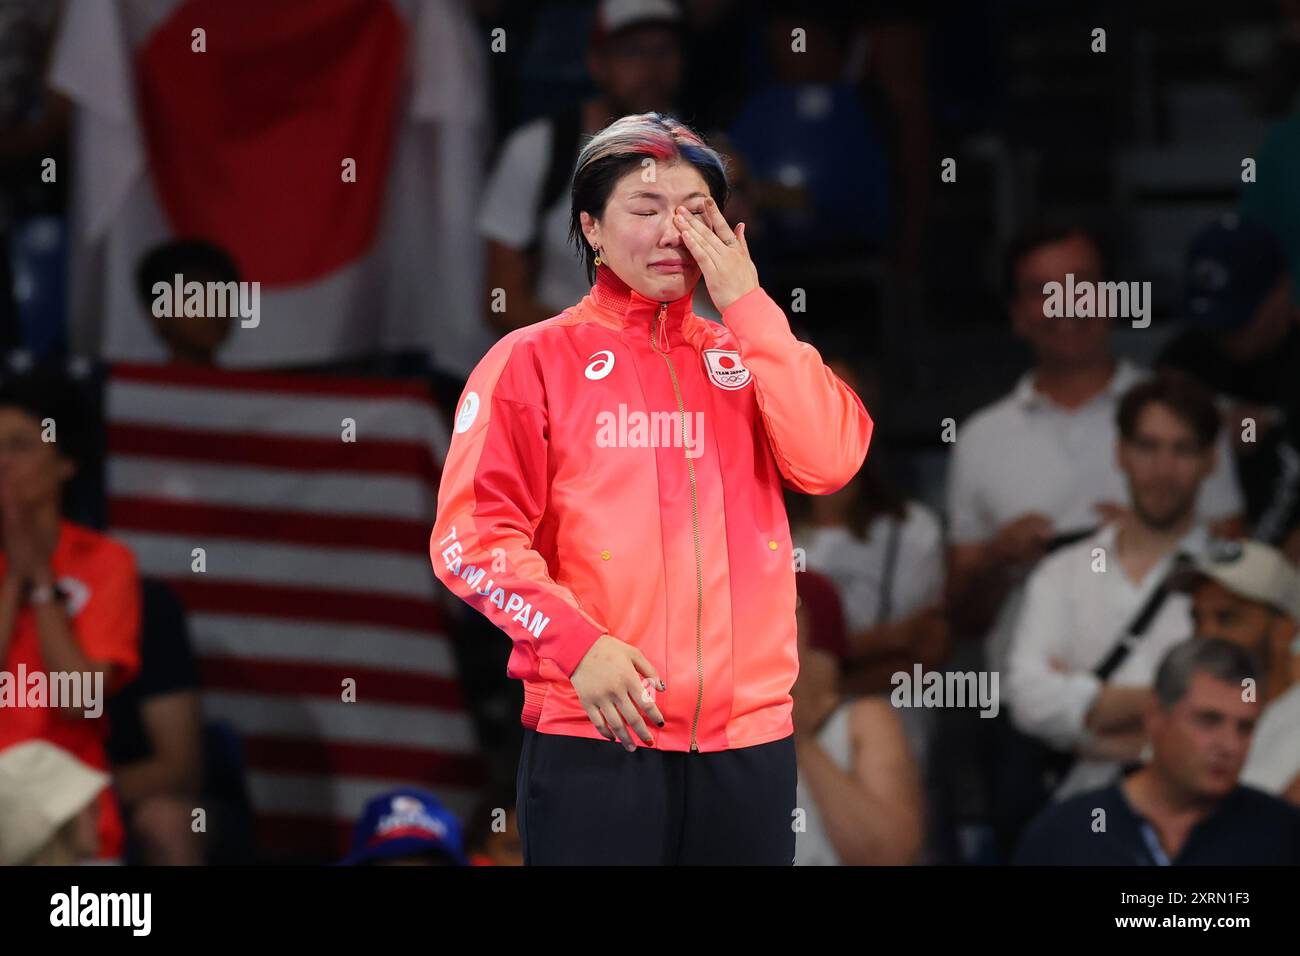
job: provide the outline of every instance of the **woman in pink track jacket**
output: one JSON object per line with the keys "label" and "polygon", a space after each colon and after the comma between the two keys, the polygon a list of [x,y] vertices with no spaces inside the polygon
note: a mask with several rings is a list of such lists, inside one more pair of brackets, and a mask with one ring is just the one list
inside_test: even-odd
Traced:
{"label": "woman in pink track jacket", "polygon": [[[828,369],[814,348],[795,339],[783,310],[761,289],[740,223],[734,233],[722,215],[729,190],[722,160],[695,133],[671,117],[653,113],[623,117],[594,136],[579,155],[573,186],[572,232],[595,282],[589,294],[558,316],[506,335],[471,374],[457,411],[431,539],[431,558],[439,579],[508,634],[514,645],[507,673],[524,682],[524,745],[518,772],[518,819],[527,863],[791,863],[794,855],[795,764],[790,690],[797,673],[794,570],[781,488],[825,495],[845,485],[863,462],[874,425],[856,395]],[[714,323],[691,312],[692,295],[701,274],[723,321]]]}

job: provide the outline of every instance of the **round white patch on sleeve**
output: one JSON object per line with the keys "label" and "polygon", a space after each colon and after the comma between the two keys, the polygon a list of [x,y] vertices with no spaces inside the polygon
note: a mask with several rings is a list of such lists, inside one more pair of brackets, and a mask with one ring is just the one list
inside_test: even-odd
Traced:
{"label": "round white patch on sleeve", "polygon": [[472,426],[478,414],[480,402],[476,392],[471,391],[466,394],[456,418],[455,427],[455,433],[464,433]]}

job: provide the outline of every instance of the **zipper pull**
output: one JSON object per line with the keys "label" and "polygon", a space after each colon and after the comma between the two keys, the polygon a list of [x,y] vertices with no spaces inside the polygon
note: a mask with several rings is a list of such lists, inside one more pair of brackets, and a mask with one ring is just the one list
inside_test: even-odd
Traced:
{"label": "zipper pull", "polygon": [[657,317],[656,337],[658,342],[659,333],[663,332],[662,339],[662,344],[659,351],[668,352],[668,339],[666,333],[666,328],[663,321],[664,315],[667,309],[667,303],[660,303],[659,311]]}

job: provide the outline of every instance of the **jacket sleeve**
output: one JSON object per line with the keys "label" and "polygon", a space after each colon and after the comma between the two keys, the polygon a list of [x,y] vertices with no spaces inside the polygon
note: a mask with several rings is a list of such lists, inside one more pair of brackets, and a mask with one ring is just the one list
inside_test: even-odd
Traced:
{"label": "jacket sleeve", "polygon": [[443,471],[429,549],[436,576],[452,591],[503,630],[527,659],[550,659],[568,677],[594,642],[607,631],[583,610],[576,595],[552,579],[544,558],[533,546],[533,538],[547,501],[548,460],[546,400],[535,369],[519,369],[528,362],[509,363],[513,337],[507,337],[489,352],[469,378],[457,412],[451,445]]}
{"label": "jacket sleeve", "polygon": [[825,365],[816,349],[796,338],[783,311],[762,288],[753,289],[722,311],[723,322],[737,338],[742,364],[750,370],[765,428],[781,474],[792,488],[803,493],[828,494],[841,489],[856,473],[865,459],[874,424],[857,395]]}

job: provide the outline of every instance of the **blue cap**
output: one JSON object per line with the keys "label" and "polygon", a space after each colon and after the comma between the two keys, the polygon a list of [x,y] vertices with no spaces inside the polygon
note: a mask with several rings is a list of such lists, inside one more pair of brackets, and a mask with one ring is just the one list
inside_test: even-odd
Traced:
{"label": "blue cap", "polygon": [[384,793],[370,800],[354,827],[350,851],[341,861],[341,865],[359,865],[396,857],[417,855],[435,852],[444,854],[458,865],[468,865],[463,848],[460,822],[429,792],[412,788],[405,788]]}
{"label": "blue cap", "polygon": [[1274,288],[1286,269],[1286,259],[1280,243],[1272,231],[1258,223],[1226,213],[1196,235],[1188,247],[1185,286],[1187,305],[1187,316],[1192,322],[1226,331],[1242,328],[1250,322],[1259,306]]}

